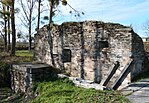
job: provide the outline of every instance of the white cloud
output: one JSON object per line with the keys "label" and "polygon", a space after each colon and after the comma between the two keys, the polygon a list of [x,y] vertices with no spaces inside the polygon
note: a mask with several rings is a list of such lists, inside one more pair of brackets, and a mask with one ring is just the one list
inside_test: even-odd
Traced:
{"label": "white cloud", "polygon": [[[86,14],[79,17],[74,17],[74,14],[70,14],[69,11],[71,10],[69,6],[59,6],[58,8],[61,12],[59,16],[58,16],[54,19],[56,23],[61,23],[67,21],[76,21],[93,20],[101,20],[107,22],[114,22],[121,23],[125,25],[129,25],[131,24],[135,26],[133,27],[137,29],[135,30],[141,31],[142,27],[138,26],[149,18],[149,0],[67,0],[70,5],[77,10],[82,12],[82,11]],[[49,12],[45,12],[47,13],[43,13],[42,16],[49,15]],[[48,3],[45,4],[48,5]]]}
{"label": "white cloud", "polygon": [[[149,13],[148,15],[149,7],[149,0],[68,0],[68,3],[77,10],[85,12],[85,15],[80,18],[79,20],[100,20],[108,22],[115,22],[122,23],[126,25],[134,24],[135,25],[141,25],[138,23],[141,23],[147,19],[149,18]],[[78,19],[74,18],[75,17],[69,14],[70,8],[68,7],[61,6],[60,8],[62,11],[63,19],[62,23],[64,21],[70,21],[75,20],[73,21],[78,21]],[[137,26],[136,28],[142,28]],[[138,31],[140,31],[139,29]]]}

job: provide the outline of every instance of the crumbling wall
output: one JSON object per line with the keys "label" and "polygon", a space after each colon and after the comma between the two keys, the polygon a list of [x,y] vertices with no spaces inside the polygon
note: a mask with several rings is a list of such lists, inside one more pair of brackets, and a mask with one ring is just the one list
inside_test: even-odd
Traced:
{"label": "crumbling wall", "polygon": [[143,41],[142,41],[141,37],[140,37],[135,33],[133,31],[132,38],[132,47],[131,51],[132,53],[132,57],[135,62],[133,68],[132,67],[132,72],[131,76],[132,78],[142,72],[145,72],[146,70],[146,68],[143,68],[143,64],[145,59],[145,54]]}
{"label": "crumbling wall", "polygon": [[29,90],[32,88],[33,84],[33,82],[41,82],[47,80],[51,80],[56,77],[57,77],[58,72],[59,73],[58,69],[54,68],[52,68],[48,65],[47,64],[35,63],[28,63],[27,62],[23,63],[13,64],[11,70],[11,89],[15,92],[24,92],[28,93],[32,91]]}
{"label": "crumbling wall", "polygon": [[[117,64],[114,63],[119,63],[119,65],[118,69],[111,82],[115,81],[116,79],[122,71],[123,69],[130,59],[131,58],[135,58],[133,59],[137,62],[133,70],[133,74],[138,73],[142,69],[141,64],[143,60],[144,50],[142,42],[137,34],[133,32],[133,30],[129,27],[118,24],[110,23],[105,23],[98,21],[87,21],[83,22],[70,22],[64,23],[61,25],[53,25],[50,32],[52,37],[53,43],[53,52],[55,64],[55,68],[56,67],[60,68],[68,73],[72,76],[80,77],[84,79],[87,79],[92,80],[99,83],[102,80],[106,78],[110,70],[114,68],[112,67]],[[35,37],[35,56],[37,60],[38,61],[50,64],[52,65],[51,61],[50,50],[50,46],[48,43],[48,36],[47,27],[45,26],[39,30]],[[128,83],[131,79],[131,75],[129,74],[126,81]]]}

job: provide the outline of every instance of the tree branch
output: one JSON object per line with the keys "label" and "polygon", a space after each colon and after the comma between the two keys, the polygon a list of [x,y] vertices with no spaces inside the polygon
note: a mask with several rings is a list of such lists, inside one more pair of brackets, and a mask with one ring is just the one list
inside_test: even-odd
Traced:
{"label": "tree branch", "polygon": [[25,6],[22,1],[23,0],[20,0],[21,6],[25,15],[25,16],[29,22],[29,18],[28,16],[29,12],[28,14],[26,8],[25,10]]}

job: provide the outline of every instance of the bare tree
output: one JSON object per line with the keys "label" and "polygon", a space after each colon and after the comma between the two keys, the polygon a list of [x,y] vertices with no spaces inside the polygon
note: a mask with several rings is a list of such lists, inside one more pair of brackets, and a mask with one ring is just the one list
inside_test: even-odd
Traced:
{"label": "bare tree", "polygon": [[[49,26],[47,26],[49,40],[48,41],[50,48],[50,53],[53,67],[54,65],[55,67],[55,64],[53,54],[53,41],[52,36],[50,31],[51,29],[51,25],[53,22],[53,16],[56,14],[54,13],[58,10],[56,10],[59,4],[62,3],[62,5],[66,6],[67,5],[75,12],[75,16],[80,16],[80,12],[75,9],[69,4],[68,5],[67,0],[48,0],[49,2],[50,9],[49,10],[50,14],[49,12]],[[81,13],[84,15],[84,14],[82,11]],[[72,11],[69,12],[72,13]]]}
{"label": "bare tree", "polygon": [[21,16],[23,18],[20,18],[23,24],[26,28],[28,28],[29,42],[29,50],[31,50],[32,40],[31,36],[32,32],[32,24],[35,19],[33,16],[34,9],[36,4],[34,4],[38,1],[36,0],[18,0],[18,1],[21,6],[23,12]]}
{"label": "bare tree", "polygon": [[149,20],[147,20],[143,25],[143,29],[144,29],[147,36],[149,37]]}
{"label": "bare tree", "polygon": [[41,0],[39,0],[38,3],[38,18],[37,25],[37,29],[39,29],[40,23],[40,17],[41,11],[40,13],[41,7]]}

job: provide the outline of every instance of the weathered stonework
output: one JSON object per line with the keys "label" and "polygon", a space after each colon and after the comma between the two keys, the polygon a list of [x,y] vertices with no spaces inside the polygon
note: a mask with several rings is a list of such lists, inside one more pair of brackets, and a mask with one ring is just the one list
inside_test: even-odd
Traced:
{"label": "weathered stonework", "polygon": [[[80,77],[87,80],[91,80],[95,82],[102,83],[102,82],[107,76],[110,70],[114,68],[113,67],[117,61],[120,65],[117,70],[111,81],[110,86],[115,81],[123,70],[126,64],[129,62],[130,58],[134,59],[133,60],[133,64],[131,66],[131,72],[124,81],[124,84],[128,84],[134,76],[138,74],[143,71],[143,67],[142,66],[144,58],[144,51],[142,39],[129,27],[118,24],[110,23],[105,23],[98,21],[85,21],[83,22],[68,22],[64,23],[61,25],[55,25],[51,26],[50,35],[51,36],[48,36],[47,26],[45,26],[40,29],[35,36],[35,56],[36,60],[40,62],[49,64],[61,69],[70,74],[71,76]],[[52,44],[51,41],[49,43],[49,37],[52,37]],[[51,54],[52,52],[54,58],[53,59],[51,58]],[[52,64],[52,60],[53,60],[55,65]]]}
{"label": "weathered stonework", "polygon": [[35,82],[47,80],[47,78],[51,78],[57,76],[57,74],[56,74],[57,72],[54,72],[57,70],[50,69],[50,66],[46,64],[36,63],[21,63],[17,64],[13,64],[12,66],[11,73],[11,87],[14,92],[25,92],[27,93],[29,89],[33,88],[32,87],[32,83]]}

